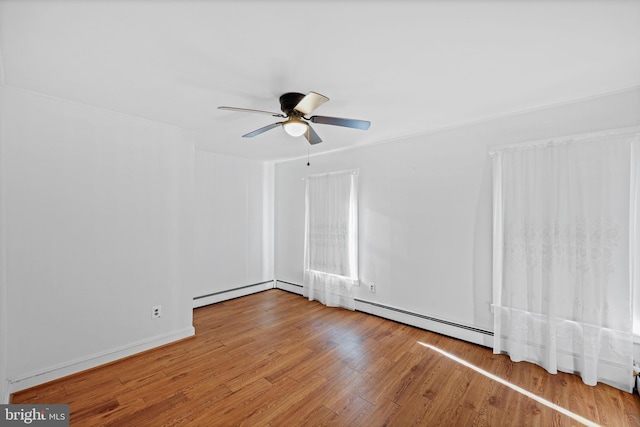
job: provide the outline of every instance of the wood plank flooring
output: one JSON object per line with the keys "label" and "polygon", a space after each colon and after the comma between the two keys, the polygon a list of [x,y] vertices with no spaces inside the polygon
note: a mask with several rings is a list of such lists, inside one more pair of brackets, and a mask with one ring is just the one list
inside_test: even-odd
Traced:
{"label": "wood plank flooring", "polygon": [[320,426],[563,426],[582,425],[577,421],[419,343],[432,345],[597,424],[612,426],[640,426],[640,397],[603,385],[592,387],[584,385],[579,377],[566,374],[551,375],[533,364],[512,362],[504,355],[493,355],[489,349],[362,313],[326,307],[285,291],[271,290],[194,310],[195,337],[21,392],[13,394],[12,403],[70,403],[71,426]]}

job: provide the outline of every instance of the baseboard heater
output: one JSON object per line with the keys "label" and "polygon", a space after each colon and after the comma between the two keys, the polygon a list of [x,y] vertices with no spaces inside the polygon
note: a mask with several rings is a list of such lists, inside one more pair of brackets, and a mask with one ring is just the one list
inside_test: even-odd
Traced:
{"label": "baseboard heater", "polygon": [[216,292],[211,293],[193,298],[193,307],[195,308],[235,298],[240,297],[274,288],[274,280],[269,280],[261,282],[252,284]]}
{"label": "baseboard heater", "polygon": [[[356,311],[362,312],[413,326],[422,329],[449,336],[488,347],[493,347],[493,332],[470,326],[453,322],[390,306],[356,298]],[[275,280],[275,288],[302,295],[304,294],[304,287],[298,284],[293,283],[280,280]]]}
{"label": "baseboard heater", "polygon": [[374,306],[404,314],[415,317],[427,320],[433,322],[435,322],[458,328],[463,329],[493,337],[493,332],[465,325],[460,324],[453,322],[416,313],[397,308],[376,303],[369,301],[357,299],[354,300],[358,303],[366,304]]}
{"label": "baseboard heater", "polygon": [[276,288],[282,289],[278,287],[277,284],[280,283],[287,285],[293,286],[301,289],[305,288],[301,285],[285,281],[281,280],[276,280]]}

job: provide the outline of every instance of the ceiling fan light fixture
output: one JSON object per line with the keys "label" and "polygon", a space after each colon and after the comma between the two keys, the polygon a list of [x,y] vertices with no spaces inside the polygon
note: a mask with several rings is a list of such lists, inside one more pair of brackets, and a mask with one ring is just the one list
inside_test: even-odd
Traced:
{"label": "ceiling fan light fixture", "polygon": [[304,136],[311,146],[322,142],[322,140],[312,127],[311,123],[323,124],[365,130],[369,129],[370,123],[369,121],[350,119],[328,116],[315,116],[305,117],[318,107],[330,99],[325,96],[314,92],[310,92],[306,95],[296,92],[287,92],[280,96],[280,106],[283,114],[268,111],[224,106],[217,107],[220,109],[234,111],[265,114],[285,119],[257,129],[242,136],[244,138],[251,138],[264,133],[279,126],[283,127],[286,133],[294,137]]}
{"label": "ceiling fan light fixture", "polygon": [[285,131],[290,135],[296,137],[303,135],[307,131],[307,127],[308,127],[307,123],[299,119],[295,118],[291,118],[282,124]]}

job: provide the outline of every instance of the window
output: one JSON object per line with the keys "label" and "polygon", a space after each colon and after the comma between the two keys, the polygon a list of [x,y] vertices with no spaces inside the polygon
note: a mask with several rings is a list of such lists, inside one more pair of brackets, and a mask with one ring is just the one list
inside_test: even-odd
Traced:
{"label": "window", "polygon": [[551,372],[579,372],[586,384],[606,383],[630,392],[632,388],[633,326],[634,307],[631,302],[638,272],[637,200],[640,193],[640,134],[635,130],[622,129],[503,147],[494,152],[494,353],[509,353],[513,361],[526,360],[538,364]]}
{"label": "window", "polygon": [[308,291],[310,300],[317,300],[328,306],[339,306],[355,310],[353,287],[358,281],[358,211],[357,194],[358,172],[352,170],[325,174],[309,176],[306,180],[306,218],[304,284]]}

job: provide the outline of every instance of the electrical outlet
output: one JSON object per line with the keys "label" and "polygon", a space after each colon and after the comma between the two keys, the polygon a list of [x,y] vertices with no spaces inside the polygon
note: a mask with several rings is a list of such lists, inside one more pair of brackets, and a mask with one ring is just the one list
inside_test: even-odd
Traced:
{"label": "electrical outlet", "polygon": [[157,305],[152,307],[152,319],[156,319],[161,317],[162,313],[162,307],[161,305]]}
{"label": "electrical outlet", "polygon": [[368,286],[371,293],[375,293],[375,286],[374,282],[369,282]]}

